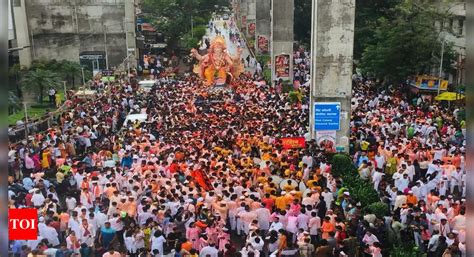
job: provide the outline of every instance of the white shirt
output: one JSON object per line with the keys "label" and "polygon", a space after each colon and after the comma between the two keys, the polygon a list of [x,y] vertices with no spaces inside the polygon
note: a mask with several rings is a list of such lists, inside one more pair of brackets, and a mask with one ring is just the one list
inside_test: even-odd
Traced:
{"label": "white shirt", "polygon": [[152,236],[152,245],[151,247],[152,253],[155,249],[159,251],[159,255],[157,256],[163,256],[163,245],[166,240],[163,236],[158,237]]}
{"label": "white shirt", "polygon": [[258,208],[255,212],[257,215],[258,224],[260,229],[263,230],[268,230],[269,228],[269,223],[271,214],[269,210],[266,208]]}
{"label": "white shirt", "polygon": [[321,226],[321,221],[320,217],[316,216],[317,217],[311,217],[311,219],[309,221],[309,231],[310,235],[317,235],[319,230]]}
{"label": "white shirt", "polygon": [[76,236],[79,238],[80,232],[79,226],[80,224],[79,218],[78,220],[76,220],[71,217],[68,222],[68,226],[71,230],[75,231]]}
{"label": "white shirt", "polygon": [[43,205],[43,204],[45,200],[44,196],[40,193],[36,193],[32,196],[31,200],[33,203],[35,207],[39,207],[39,206]]}
{"label": "white shirt", "polygon": [[273,230],[277,232],[281,229],[283,228],[283,224],[280,222],[272,222],[270,226],[269,231],[272,231]]}
{"label": "white shirt", "polygon": [[111,228],[112,228],[117,231],[119,231],[123,230],[123,224],[120,219],[120,217],[115,217],[117,218],[113,218],[109,219],[110,225],[111,223]]}
{"label": "white shirt", "polygon": [[297,224],[299,229],[303,229],[307,231],[310,218],[306,213],[300,213],[297,217]]}
{"label": "white shirt", "polygon": [[326,201],[326,206],[331,206],[331,203],[334,199],[334,195],[330,192],[322,192],[321,195],[323,196],[325,203]]}
{"label": "white shirt", "polygon": [[381,155],[379,156],[376,155],[375,158],[376,164],[376,168],[383,169],[383,166],[385,162],[385,160],[384,156]]}
{"label": "white shirt", "polygon": [[375,171],[372,177],[372,180],[374,184],[374,189],[377,190],[378,188],[378,186],[380,182],[381,181],[384,174],[384,173],[376,171]]}
{"label": "white shirt", "polygon": [[42,233],[44,236],[48,241],[51,245],[55,246],[59,245],[60,242],[59,241],[58,234],[55,228],[49,226],[45,226]]}
{"label": "white shirt", "polygon": [[208,257],[206,256],[214,257],[218,257],[218,251],[215,247],[209,246],[204,246],[200,252],[199,256],[202,257]]}
{"label": "white shirt", "polygon": [[397,182],[398,180],[398,183],[394,183],[399,185],[397,185],[398,190],[402,192],[407,188],[408,188],[408,187],[410,180],[407,178],[401,178],[396,181]]}
{"label": "white shirt", "polygon": [[65,202],[66,202],[67,209],[70,211],[72,210],[76,207],[77,201],[74,197],[69,197],[71,198],[66,198]]}
{"label": "white shirt", "polygon": [[38,247],[39,242],[40,242],[45,238],[41,236],[38,236],[36,240],[27,240],[26,245],[31,249],[36,249],[37,245]]}
{"label": "white shirt", "polygon": [[96,214],[95,212],[95,217],[96,223],[100,228],[104,227],[104,225],[108,218],[107,215],[101,212],[97,212]]}

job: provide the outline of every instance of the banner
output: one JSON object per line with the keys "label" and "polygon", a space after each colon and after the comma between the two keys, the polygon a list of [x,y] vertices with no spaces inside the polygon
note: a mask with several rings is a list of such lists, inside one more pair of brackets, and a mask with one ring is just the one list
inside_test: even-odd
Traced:
{"label": "banner", "polygon": [[246,16],[242,16],[241,19],[241,24],[244,29],[247,27],[247,17]]}
{"label": "banner", "polygon": [[283,54],[275,56],[275,73],[276,77],[281,78],[289,77],[290,75],[289,71],[290,65],[290,55],[286,54]]}
{"label": "banner", "polygon": [[286,138],[281,138],[282,145],[284,149],[304,148],[305,148],[305,141],[304,137],[288,137]]}
{"label": "banner", "polygon": [[248,33],[250,36],[254,36],[255,34],[256,25],[255,22],[251,22],[248,26]]}
{"label": "banner", "polygon": [[316,141],[318,145],[321,149],[323,149],[328,152],[335,152],[336,150],[336,131],[316,131]]}
{"label": "banner", "polygon": [[257,44],[258,52],[261,54],[267,54],[269,51],[269,42],[267,37],[263,35],[258,35],[257,40]]}
{"label": "banner", "polygon": [[[438,77],[426,76],[416,76],[416,80],[415,85],[418,89],[431,90],[438,90],[438,86],[440,81]],[[448,84],[449,84],[448,80],[441,80],[441,86],[440,90],[447,90]]]}

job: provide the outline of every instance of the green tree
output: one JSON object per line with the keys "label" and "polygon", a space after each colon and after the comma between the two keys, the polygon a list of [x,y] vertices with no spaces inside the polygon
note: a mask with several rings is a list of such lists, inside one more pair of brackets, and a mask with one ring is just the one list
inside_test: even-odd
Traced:
{"label": "green tree", "polygon": [[15,86],[9,88],[10,90],[15,89],[16,96],[21,98],[22,96],[22,92],[20,87],[19,84],[22,74],[26,72],[27,70],[27,68],[26,67],[19,64],[16,64],[9,68],[8,73],[10,84]]}
{"label": "green tree", "polygon": [[298,0],[294,2],[294,30],[295,40],[300,42],[305,45],[310,46],[311,41],[312,7],[312,0]]}
{"label": "green tree", "polygon": [[10,115],[18,111],[19,110],[21,110],[21,102],[18,96],[12,91],[8,91],[8,114]]}
{"label": "green tree", "polygon": [[32,70],[30,69],[23,77],[21,81],[22,88],[26,91],[32,91],[37,93],[39,97],[39,103],[42,104],[43,100],[44,93],[46,89],[52,86],[57,88],[60,84],[58,74],[49,70],[37,68],[38,69]]}
{"label": "green tree", "polygon": [[363,51],[367,46],[369,44],[374,42],[375,31],[380,24],[380,20],[383,18],[390,20],[394,19],[396,17],[396,13],[394,7],[401,3],[403,0],[365,0],[363,1],[356,1],[355,21],[354,36],[354,59],[360,59]]}
{"label": "green tree", "polygon": [[67,81],[71,82],[72,89],[75,89],[75,79],[77,76],[81,76],[81,67],[79,63],[78,62],[66,61],[66,60],[61,62],[60,66],[60,70],[63,75]]}
{"label": "green tree", "polygon": [[[191,31],[191,16],[193,21],[193,26],[205,25],[209,20],[213,12],[218,10],[223,6],[227,6],[228,2],[224,0],[143,0],[143,9],[146,14],[144,19],[155,26],[159,32],[164,33],[169,48],[174,48],[178,47],[181,40]],[[200,38],[195,34],[194,36],[199,42]]]}
{"label": "green tree", "polygon": [[[383,17],[378,20],[379,24],[375,30],[374,39],[369,42],[365,48],[362,54],[360,66],[363,72],[372,74],[387,81],[398,81],[405,80],[409,75],[425,74],[429,73],[432,68],[439,65],[441,48],[440,34],[435,26],[434,21],[443,17],[434,7],[414,1],[406,1],[396,6],[393,11],[397,14],[394,19],[388,19]],[[445,71],[449,71],[453,70],[454,54],[451,44],[447,44],[444,53],[444,60],[443,67]]]}

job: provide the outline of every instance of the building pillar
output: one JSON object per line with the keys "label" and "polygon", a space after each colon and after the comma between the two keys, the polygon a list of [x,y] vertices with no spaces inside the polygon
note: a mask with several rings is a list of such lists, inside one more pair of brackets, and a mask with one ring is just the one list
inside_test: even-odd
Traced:
{"label": "building pillar", "polygon": [[245,29],[246,33],[247,39],[255,38],[256,20],[256,0],[246,0],[247,2],[247,6],[246,31]]}
{"label": "building pillar", "polygon": [[18,51],[20,65],[30,67],[33,58],[32,53],[34,50],[34,42],[30,41],[30,33],[28,25],[25,0],[19,1],[20,5],[13,5],[13,16],[15,27],[15,31],[17,43],[17,47],[21,48],[26,47]]}
{"label": "building pillar", "polygon": [[[342,0],[338,1],[326,0],[313,0],[312,3],[311,55],[312,65],[311,65],[310,122],[311,138],[317,139],[317,134],[323,134],[315,129],[315,103],[338,103],[340,107],[339,130],[335,130],[336,134],[336,149],[339,151],[349,152],[349,146],[351,105],[353,58],[354,31],[355,13],[355,0]],[[316,116],[321,110],[320,108]],[[333,129],[330,133],[334,133]]]}
{"label": "building pillar", "polygon": [[257,0],[256,3],[256,25],[255,40],[255,44],[256,54],[259,55],[265,54],[269,54],[270,50],[271,22],[271,0]]}
{"label": "building pillar", "polygon": [[294,35],[293,31],[294,17],[294,0],[272,0],[271,11],[272,9],[271,22],[271,47],[272,69],[272,83],[276,80],[281,79],[292,82],[293,80],[293,51]]}
{"label": "building pillar", "polygon": [[248,10],[247,9],[248,6],[247,3],[250,0],[240,0],[240,6],[239,4],[240,9],[240,13],[238,25],[239,23],[240,25],[241,32],[245,34],[246,33],[247,21]]}
{"label": "building pillar", "polygon": [[125,13],[124,26],[124,30],[126,37],[126,45],[127,51],[126,50],[127,57],[130,53],[129,62],[129,67],[135,69],[138,61],[138,57],[136,43],[136,22],[135,5],[133,0],[128,0],[130,1],[125,1]]}

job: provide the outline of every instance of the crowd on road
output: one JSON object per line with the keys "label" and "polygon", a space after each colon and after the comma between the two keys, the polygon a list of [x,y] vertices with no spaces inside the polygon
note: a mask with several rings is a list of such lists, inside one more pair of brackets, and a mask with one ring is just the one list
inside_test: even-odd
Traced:
{"label": "crowd on road", "polygon": [[[440,104],[409,100],[399,88],[378,92],[374,82],[367,80],[353,80],[351,155],[361,178],[372,182],[382,201],[390,210],[381,217],[362,209],[359,202],[353,200],[339,177],[331,175],[330,158],[310,140],[303,149],[284,149],[279,138],[308,135],[309,114],[308,97],[302,97],[300,104],[290,103],[288,93],[268,85],[261,78],[242,75],[231,83],[230,90],[209,90],[194,74],[171,79],[164,77],[148,93],[122,79],[107,85],[96,81],[97,97],[82,104],[74,104],[72,109],[59,117],[57,125],[18,144],[9,146],[9,208],[37,208],[39,217],[38,240],[11,241],[11,253],[17,256],[182,256],[216,257],[221,256],[287,256],[366,256],[381,257],[390,246],[413,243],[430,257],[465,256],[465,134],[462,108],[450,112]],[[299,81],[297,90],[308,96],[309,53],[301,47],[295,54],[295,76]],[[128,114],[146,113],[146,121],[132,120],[124,123]]]}

